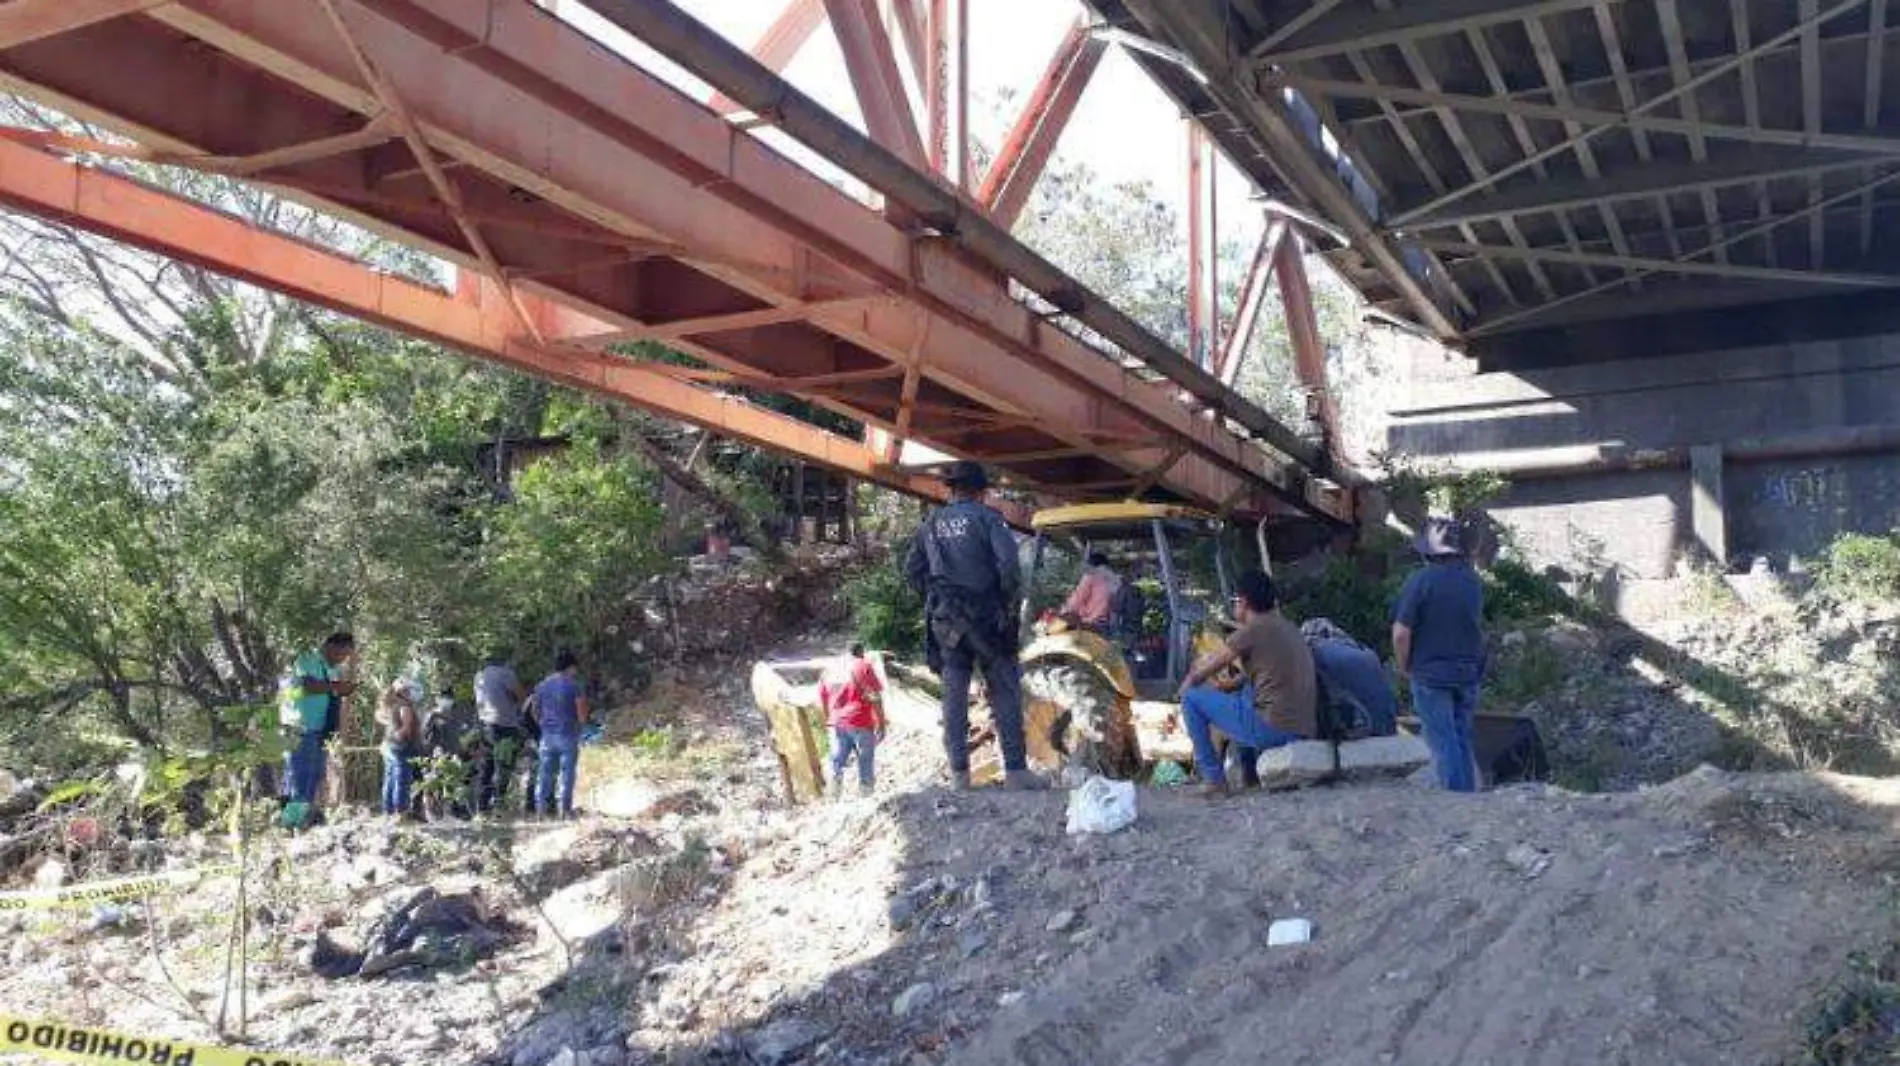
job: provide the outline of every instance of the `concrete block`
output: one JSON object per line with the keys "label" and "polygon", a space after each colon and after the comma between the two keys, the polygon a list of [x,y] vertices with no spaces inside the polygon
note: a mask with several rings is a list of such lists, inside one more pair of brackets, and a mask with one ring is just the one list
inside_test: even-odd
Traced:
{"label": "concrete block", "polygon": [[1333,744],[1325,741],[1301,741],[1293,744],[1268,750],[1262,753],[1257,763],[1257,769],[1262,787],[1277,790],[1299,788],[1318,783],[1331,777],[1335,769]]}
{"label": "concrete block", "polygon": [[1431,763],[1430,749],[1419,737],[1400,734],[1349,741],[1339,745],[1340,772],[1350,780],[1378,777],[1401,777]]}

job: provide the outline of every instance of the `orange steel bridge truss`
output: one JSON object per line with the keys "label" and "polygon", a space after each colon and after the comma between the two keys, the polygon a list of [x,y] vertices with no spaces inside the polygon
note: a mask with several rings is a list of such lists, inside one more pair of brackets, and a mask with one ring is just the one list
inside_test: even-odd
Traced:
{"label": "orange steel bridge truss", "polygon": [[[1104,47],[1080,25],[1066,38],[986,176],[966,172],[961,84],[968,64],[959,0],[896,0],[889,27],[873,0],[794,0],[748,57],[660,0],[588,0],[596,13],[635,32],[720,90],[706,102],[687,96],[528,0],[0,0],[0,86],[125,137],[131,145],[25,130],[0,131],[0,203],[906,492],[935,496],[935,483],[900,461],[906,442],[987,462],[1023,489],[1073,499],[1145,495],[1182,499],[1238,515],[1354,522],[1350,473],[1227,388],[1271,274],[1279,278],[1304,379],[1323,386],[1323,368],[1294,226],[1270,225],[1233,330],[1185,358],[1007,236]],[[82,162],[97,155],[125,156],[237,177],[440,257],[458,267],[453,291],[410,282]],[[773,74],[827,18],[841,41],[868,136],[827,115]],[[780,127],[882,193],[881,209],[865,205],[764,144],[752,130]],[[726,391],[738,386],[798,395],[865,426],[851,438],[748,403]],[[656,341],[701,363],[688,369],[623,355],[616,345]],[[921,125],[907,99],[896,39],[927,103]],[[1197,332],[1218,317],[1197,293]]]}

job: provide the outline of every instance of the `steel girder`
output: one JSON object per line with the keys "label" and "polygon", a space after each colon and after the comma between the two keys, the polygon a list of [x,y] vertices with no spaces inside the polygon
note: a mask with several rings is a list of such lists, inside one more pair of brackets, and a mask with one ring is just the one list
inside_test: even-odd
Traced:
{"label": "steel girder", "polygon": [[[571,358],[599,375],[622,361],[596,351],[600,337],[651,334],[741,381],[779,384],[873,427],[897,429],[932,447],[993,462],[1025,486],[1058,490],[1084,484],[1105,496],[1149,483],[1165,494],[1250,514],[1303,512],[1349,522],[1349,500],[1184,402],[1174,384],[1145,377],[1090,348],[1013,298],[999,270],[945,239],[901,229],[525,0],[335,0],[346,32],[301,6],[250,0],[181,0],[0,52],[5,86],[122,133],[177,162],[286,153],[291,162],[251,176],[288,195],[495,278],[525,312],[495,348]],[[416,144],[363,133],[401,110],[435,159],[419,159]],[[336,154],[313,159],[298,147],[328,142]]]}

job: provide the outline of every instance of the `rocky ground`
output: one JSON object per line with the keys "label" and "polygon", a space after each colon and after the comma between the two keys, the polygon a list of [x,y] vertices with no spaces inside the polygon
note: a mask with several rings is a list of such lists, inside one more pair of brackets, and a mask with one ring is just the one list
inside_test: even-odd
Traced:
{"label": "rocky ground", "polygon": [[1745,770],[1811,769],[1875,775],[1900,773],[1900,668],[1900,606],[1831,602],[1820,596],[1778,598],[1749,607],[1706,589],[1658,619],[1634,625],[1573,618],[1497,635],[1485,698],[1486,709],[1526,714],[1538,723],[1560,785],[1583,791],[1620,791],[1671,780],[1704,763]]}
{"label": "rocky ground", "polygon": [[[1820,775],[1733,775],[1705,768],[1662,787],[1600,796],[1532,786],[1458,797],[1405,784],[1344,786],[1203,803],[1171,790],[1143,790],[1137,825],[1108,837],[1067,836],[1063,794],[947,793],[938,784],[934,710],[918,699],[898,698],[878,795],[788,811],[775,800],[776,773],[738,668],[711,664],[669,674],[615,722],[612,747],[588,752],[590,816],[575,825],[402,826],[350,817],[293,839],[259,839],[252,865],[248,1039],[260,1046],[358,1063],[613,1066],[634,1063],[1001,1064],[1238,1063],[1779,1063],[1798,1053],[1797,1016],[1860,949],[1878,950],[1891,932],[1900,784]],[[229,879],[122,908],[0,916],[3,1010],[197,1040],[210,1040],[238,885]],[[229,860],[228,842],[211,836],[143,856],[178,868]],[[1314,923],[1312,943],[1269,948],[1267,928],[1285,917]],[[830,643],[816,640],[781,652],[798,657]]]}

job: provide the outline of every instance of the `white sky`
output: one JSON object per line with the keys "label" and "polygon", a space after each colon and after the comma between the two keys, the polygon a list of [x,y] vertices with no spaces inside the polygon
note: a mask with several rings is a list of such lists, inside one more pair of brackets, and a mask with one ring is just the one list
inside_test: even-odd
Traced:
{"label": "white sky", "polygon": [[[1179,109],[1118,46],[1112,46],[1096,72],[1058,146],[1058,157],[1081,160],[1111,181],[1148,179],[1176,210],[1184,227],[1187,207],[1186,133]],[[1020,102],[1040,76],[1060,39],[1084,8],[1075,0],[970,0],[971,122],[976,135],[996,146]],[[784,73],[797,87],[863,128],[837,42],[828,24],[820,26]],[[749,47],[778,14],[786,0],[675,0],[678,6],[737,43]],[[703,98],[707,94],[698,81],[597,18],[580,3],[561,3],[562,15],[647,68]],[[1251,190],[1239,172],[1222,159],[1218,181],[1220,237],[1249,242],[1262,226],[1259,210],[1246,201]],[[765,139],[823,174],[828,169],[775,134]],[[985,103],[1012,89],[1016,98],[1007,115],[995,114]],[[909,76],[908,64],[901,42],[896,42],[901,66]]]}

